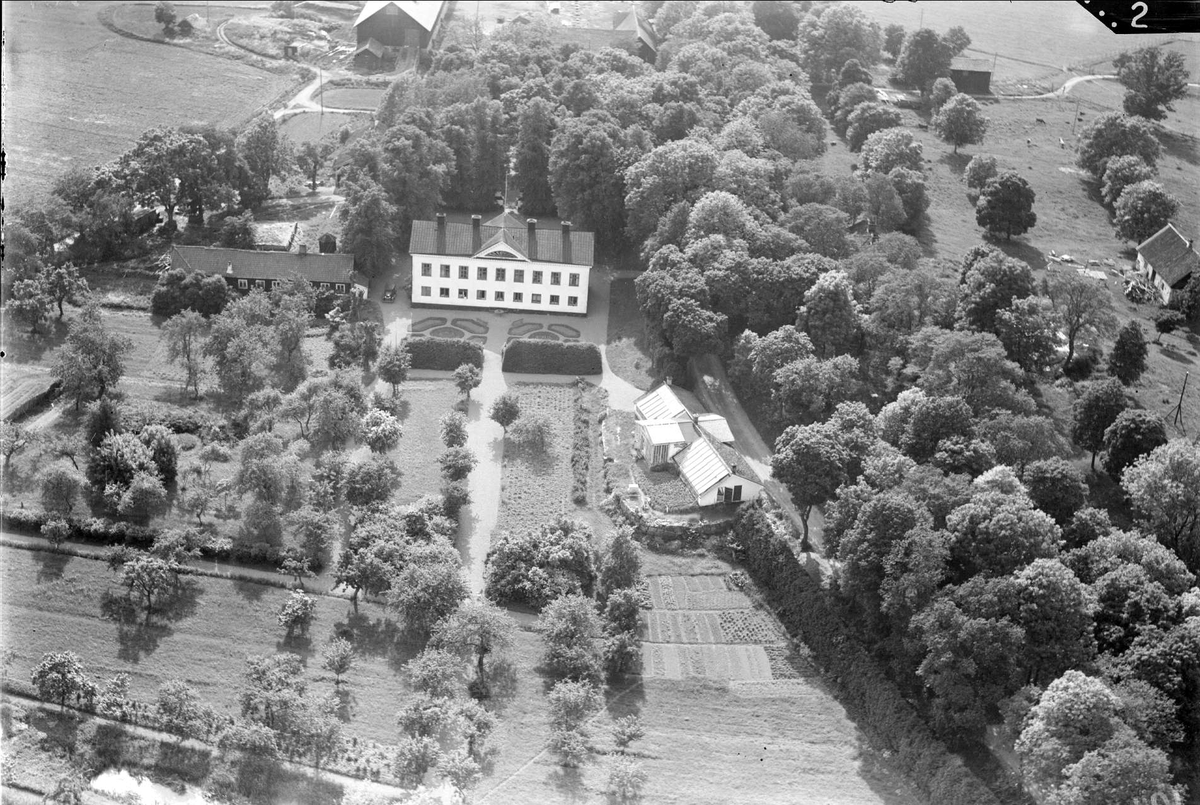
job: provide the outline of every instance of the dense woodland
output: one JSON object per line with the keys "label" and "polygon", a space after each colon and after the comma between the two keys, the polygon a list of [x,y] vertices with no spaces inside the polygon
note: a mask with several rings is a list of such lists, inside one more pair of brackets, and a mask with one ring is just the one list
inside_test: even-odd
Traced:
{"label": "dense woodland", "polygon": [[[264,117],[239,134],[208,129],[150,131],[114,165],[62,178],[51,201],[8,228],[9,308],[35,327],[87,290],[73,264],[124,256],[136,239],[135,205],[162,206],[169,238],[177,208],[209,237],[239,246],[251,210],[281,177],[299,172],[309,180],[336,164],[345,195],[342,244],[371,276],[387,273],[413,222],[444,208],[479,210],[492,206],[510,153],[521,214],[562,217],[594,233],[606,259],[638,262],[637,296],[658,373],[683,379],[689,358],[716,352],[764,433],[778,434],[772,468],[802,514],[800,546],[835,560],[835,593],[891,675],[948,744],[977,749],[988,725],[999,725],[1021,760],[1025,784],[1057,804],[1124,801],[1196,782],[1200,741],[1200,448],[1131,403],[1126,390],[1146,368],[1146,335],[1136,321],[1119,329],[1107,293],[1072,271],[1044,280],[1000,247],[1036,224],[1035,197],[1023,179],[980,154],[966,170],[983,242],[965,255],[931,260],[918,240],[928,209],[922,148],[870,86],[872,70],[890,61],[893,81],[923,94],[932,127],[951,147],[988,142],[980,107],[946,80],[950,58],[970,44],[967,32],[883,30],[855,8],[804,3],[646,2],[663,45],[653,66],[622,50],[561,47],[541,20],[515,19],[484,40],[446,42],[425,73],[402,75],[380,103],[373,131],[342,142],[291,149]],[[301,339],[320,300],[298,284],[230,302],[196,278],[169,275],[156,298],[188,388],[199,395],[203,354],[214,360],[216,388],[229,400],[245,400],[228,423],[242,437],[236,490],[254,499],[245,516],[261,528],[296,530],[292,568],[302,577],[332,538],[331,513],[344,503],[361,506],[338,577],[357,593],[387,597],[407,625],[428,637],[466,594],[448,580],[459,571],[447,538],[473,458],[447,458],[445,501],[406,509],[399,525],[369,508],[385,500],[395,470],[382,458],[347,467],[332,450],[307,471],[274,432],[275,422],[295,422],[312,450],[325,450],[361,433],[383,445],[399,437],[387,399],[368,400],[345,372],[311,379]],[[1178,206],[1152,178],[1160,146],[1147,120],[1169,107],[1172,90],[1137,83],[1137,55],[1125,60],[1132,100],[1085,131],[1077,163],[1100,183],[1121,235],[1135,241],[1157,230]],[[143,521],[165,504],[173,450],[157,427],[123,428],[102,400],[88,415],[88,478],[64,470],[49,496],[88,485],[113,515]],[[596,617],[572,595],[596,596],[595,557],[581,548],[537,586],[528,577],[557,546],[577,544],[576,525],[562,522],[500,544],[488,581],[493,598],[554,608],[556,623]],[[121,340],[108,337],[93,310],[75,321],[57,371],[78,404],[101,398],[120,377]],[[378,333],[348,307],[337,327],[334,369],[378,366],[402,383],[407,359],[379,349]],[[570,680],[627,668],[630,632],[613,626],[605,651],[559,656]],[[1160,335],[1180,326],[1200,309],[1200,278],[1154,319]],[[835,135],[860,156],[855,174],[823,176],[815,161]],[[1052,387],[1074,400],[1068,428],[1056,421],[1042,391]],[[415,772],[429,758],[424,726],[406,744]],[[188,504],[200,522],[222,492],[215,487]],[[452,415],[443,426],[448,453],[464,448]],[[55,248],[67,232],[77,234],[66,252]]]}

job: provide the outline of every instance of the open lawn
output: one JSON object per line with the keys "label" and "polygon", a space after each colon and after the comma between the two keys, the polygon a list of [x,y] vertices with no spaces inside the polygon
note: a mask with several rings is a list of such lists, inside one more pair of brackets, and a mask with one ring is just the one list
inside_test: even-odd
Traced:
{"label": "open lawn", "polygon": [[[445,448],[440,437],[438,420],[451,411],[458,398],[457,390],[449,379],[434,380],[410,380],[400,386],[399,395],[402,401],[403,436],[398,447],[388,455],[404,472],[394,501],[407,504],[426,494],[438,494],[442,482],[438,458]],[[390,394],[390,387],[381,383],[376,387],[380,394]]]}
{"label": "open lawn", "polygon": [[610,287],[610,303],[605,353],[610,367],[615,375],[641,389],[649,389],[653,384],[652,362],[648,354],[645,333],[645,323],[637,303],[636,290],[632,277],[612,280]]}
{"label": "open lawn", "polygon": [[386,90],[374,88],[329,87],[313,99],[319,102],[323,98],[324,105],[331,108],[340,108],[373,110],[377,108]]}
{"label": "open lawn", "polygon": [[1139,36],[1134,44],[1131,37],[1117,37],[1080,5],[1029,0],[974,2],[938,2],[935,6],[924,3],[882,3],[871,0],[849,0],[881,25],[901,24],[910,32],[924,26],[941,33],[954,26],[962,26],[973,41],[964,55],[975,58],[994,58],[996,65],[992,81],[992,91],[1031,95],[1036,88],[1053,89],[1070,79],[1072,70],[1082,73],[1094,72],[1090,66],[1109,59],[1122,49],[1178,39],[1200,43],[1200,35]]}
{"label": "open lawn", "polygon": [[294,143],[315,142],[327,137],[336,136],[343,127],[360,128],[368,127],[370,123],[370,116],[345,113],[321,112],[305,112],[286,116],[279,121],[279,130]]}
{"label": "open lawn", "polygon": [[97,19],[97,8],[89,4],[49,3],[19,3],[5,6],[5,97],[4,136],[8,173],[5,184],[6,202],[18,206],[45,194],[56,177],[73,165],[99,165],[126,151],[143,131],[156,126],[211,122],[221,126],[239,125],[293,84],[294,78],[184,48],[149,43],[122,37],[103,27]]}

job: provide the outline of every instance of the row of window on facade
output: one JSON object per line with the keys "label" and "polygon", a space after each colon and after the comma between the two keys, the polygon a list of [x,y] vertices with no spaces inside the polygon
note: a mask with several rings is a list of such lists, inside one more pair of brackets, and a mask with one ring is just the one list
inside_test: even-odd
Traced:
{"label": "row of window on facade", "polygon": [[[254,281],[254,288],[259,289],[267,289],[268,280],[258,279]],[[334,289],[336,293],[346,293],[346,283],[333,283]],[[238,279],[238,287],[241,291],[249,289],[249,280],[245,279]],[[312,283],[321,290],[329,290],[332,284],[328,282]]]}
{"label": "row of window on facade", "polygon": [[[506,302],[506,291],[495,291],[491,300],[497,302]],[[511,301],[515,304],[524,304],[524,292],[513,292]],[[544,294],[536,293],[530,293],[530,304],[542,304]],[[432,297],[432,286],[421,286],[420,297]],[[457,298],[465,300],[470,298],[468,289],[457,289]],[[560,306],[560,295],[552,294],[549,298],[548,304],[554,306]],[[567,296],[567,307],[578,307],[578,296]],[[488,298],[486,290],[477,290],[475,299],[479,301],[486,301]],[[441,287],[438,294],[439,298],[450,298],[450,288]]]}
{"label": "row of window on facade", "polygon": [[[507,282],[507,269],[503,267],[497,267],[493,269],[493,281],[500,282]],[[513,269],[513,283],[525,283],[525,269]],[[580,284],[580,274],[572,272],[568,276],[568,286],[577,288]],[[458,279],[470,279],[470,266],[460,265],[458,269]],[[476,270],[476,280],[488,281],[488,268],[480,266]],[[551,271],[549,285],[561,285],[562,272]],[[421,263],[421,277],[432,277],[432,263]],[[540,270],[532,270],[532,284],[542,284],[544,272]],[[451,277],[451,266],[443,263],[440,267],[440,278],[447,279]]]}

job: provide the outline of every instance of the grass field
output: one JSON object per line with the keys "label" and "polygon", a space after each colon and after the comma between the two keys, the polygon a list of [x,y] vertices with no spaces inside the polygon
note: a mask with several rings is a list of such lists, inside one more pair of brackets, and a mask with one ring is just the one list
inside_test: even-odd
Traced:
{"label": "grass field", "polygon": [[15,206],[43,195],[57,176],[73,165],[98,165],[119,155],[144,131],[155,126],[208,122],[224,126],[237,125],[292,84],[295,79],[188,49],[141,42],[116,35],[97,22],[96,7],[87,4],[19,3],[5,6],[5,95],[4,136],[8,173],[5,184],[6,202]]}
{"label": "grass field", "polygon": [[1068,79],[1072,69],[1092,73],[1090,66],[1110,59],[1122,50],[1148,43],[1181,38],[1200,44],[1200,35],[1137,37],[1137,44],[1132,44],[1132,38],[1116,36],[1079,4],[1028,0],[976,2],[940,2],[936,4],[899,2],[882,3],[871,0],[848,0],[882,25],[899,24],[911,31],[923,26],[942,33],[954,26],[963,26],[973,42],[964,55],[977,58],[995,57],[996,66],[992,82],[992,90],[1022,94],[1039,87],[1045,90],[1056,88]]}
{"label": "grass field", "polygon": [[344,113],[332,113],[307,112],[289,115],[279,121],[279,130],[295,143],[314,142],[330,136],[336,136],[345,125],[353,128],[369,126],[369,116]]}
{"label": "grass field", "polygon": [[0,371],[0,418],[8,419],[12,411],[22,408],[31,400],[45,393],[55,380],[46,367],[6,363]]}
{"label": "grass field", "polygon": [[639,388],[648,389],[654,384],[651,359],[648,354],[645,336],[645,323],[637,303],[636,291],[633,278],[614,279],[610,286],[610,303],[605,353],[610,367],[615,375]]}
{"label": "grass field", "polygon": [[[371,110],[376,109],[386,90],[373,88],[331,87],[322,92],[325,106],[332,108],[341,108]],[[313,99],[320,101],[319,95]]]}

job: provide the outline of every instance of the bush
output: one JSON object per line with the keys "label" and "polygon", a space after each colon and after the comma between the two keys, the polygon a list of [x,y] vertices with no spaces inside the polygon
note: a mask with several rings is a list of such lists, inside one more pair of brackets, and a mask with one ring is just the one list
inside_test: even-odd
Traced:
{"label": "bush", "polygon": [[489,599],[499,604],[520,603],[539,609],[567,594],[581,594],[589,597],[593,594],[598,576],[591,528],[584,522],[564,518],[542,526],[538,531],[522,535],[502,534],[488,555],[486,571],[486,594]]}
{"label": "bush", "polygon": [[602,374],[602,363],[599,348],[594,344],[520,339],[509,344],[504,348],[502,371],[543,374],[558,374],[584,376]]}
{"label": "bush", "polygon": [[932,805],[957,805],[968,801],[977,805],[999,805],[996,796],[938,739],[860,641],[856,629],[840,619],[819,583],[809,576],[785,540],[779,538],[760,502],[741,507],[735,518],[732,541],[739,546],[738,555],[790,633],[801,638],[830,677],[839,680],[841,703],[872,741],[894,756],[900,768],[918,787],[921,794]]}
{"label": "bush", "polygon": [[470,364],[482,370],[483,362],[483,350],[481,345],[468,341],[413,336],[402,341],[402,349],[409,354],[411,369],[430,369],[453,371],[463,364]]}
{"label": "bush", "polygon": [[120,407],[120,421],[122,429],[129,432],[140,432],[149,425],[161,425],[173,433],[199,435],[206,431],[224,431],[227,427],[226,423],[219,418],[198,409],[180,407],[158,401],[139,401],[126,401]]}

